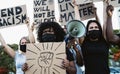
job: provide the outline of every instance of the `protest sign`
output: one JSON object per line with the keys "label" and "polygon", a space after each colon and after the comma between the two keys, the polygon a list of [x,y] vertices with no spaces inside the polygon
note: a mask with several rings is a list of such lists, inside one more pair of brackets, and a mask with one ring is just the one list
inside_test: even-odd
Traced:
{"label": "protest sign", "polygon": [[83,4],[79,5],[79,13],[81,20],[86,20],[87,19],[94,18],[95,17],[94,10],[93,3],[85,3],[87,4]]}
{"label": "protest sign", "polygon": [[33,12],[34,22],[36,22],[36,24],[39,24],[43,22],[50,21],[55,21],[55,14],[54,9],[55,9],[54,5],[54,1],[52,0],[34,0],[33,5]]}
{"label": "protest sign", "polygon": [[102,1],[104,0],[93,0],[93,2],[97,2]]}
{"label": "protest sign", "polygon": [[58,0],[59,14],[60,12],[59,16],[60,14],[60,21],[61,25],[66,25],[67,22],[75,18],[74,10],[74,6],[72,4],[72,0]]}
{"label": "protest sign", "polygon": [[120,0],[109,0],[109,4],[110,4],[116,7],[120,6]]}
{"label": "protest sign", "polygon": [[47,42],[49,43],[45,42],[47,43],[43,43],[27,44],[26,60],[28,61],[26,61],[29,67],[27,71],[26,70],[25,74],[66,74],[66,70],[62,68],[62,63],[64,58],[65,60],[66,56],[65,42]]}
{"label": "protest sign", "polygon": [[[61,25],[66,25],[68,21],[69,22],[71,20],[75,19],[75,15],[74,6],[72,4],[71,0],[66,0],[68,1],[64,0],[58,0],[58,3],[60,15],[60,21]],[[82,4],[78,5],[78,15],[80,15],[80,19],[83,20],[84,20],[95,17],[94,10],[93,12],[94,6],[93,8],[93,3],[85,3],[87,4]]]}
{"label": "protest sign", "polygon": [[79,4],[84,4],[92,2],[94,0],[76,0],[76,3]]}
{"label": "protest sign", "polygon": [[26,9],[26,5],[20,5],[22,6],[18,6],[10,8],[1,9],[0,12],[0,28],[10,26],[17,25],[25,23],[25,21],[27,16],[26,12],[27,13]]}

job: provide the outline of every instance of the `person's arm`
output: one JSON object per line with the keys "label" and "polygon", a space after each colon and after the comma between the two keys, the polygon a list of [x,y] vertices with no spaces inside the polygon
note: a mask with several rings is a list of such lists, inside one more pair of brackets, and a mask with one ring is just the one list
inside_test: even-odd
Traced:
{"label": "person's arm", "polygon": [[74,61],[70,61],[69,64],[69,65],[66,69],[68,73],[69,71],[69,74],[76,74],[76,69]]}
{"label": "person's arm", "polygon": [[97,9],[94,5],[93,10],[95,15],[95,19],[100,23],[100,21],[97,14]]}
{"label": "person's arm", "polygon": [[75,49],[76,55],[76,64],[79,66],[83,66],[83,60],[81,48],[79,44],[75,44],[73,47],[74,51]]}
{"label": "person's arm", "polygon": [[106,28],[106,33],[107,39],[109,42],[117,44],[120,43],[120,38],[116,35],[115,35],[113,31],[113,29],[112,25],[113,27],[112,23],[112,19],[113,11],[114,9],[112,5],[108,5],[106,10],[107,14]]}
{"label": "person's arm", "polygon": [[75,19],[77,20],[81,20],[79,12],[79,4],[78,6],[75,0],[72,1],[74,7]]}
{"label": "person's arm", "polygon": [[63,64],[66,69],[66,71],[70,74],[76,74],[76,69],[74,61],[69,61],[66,59],[64,59]]}
{"label": "person's arm", "polygon": [[7,54],[13,58],[15,57],[15,52],[11,47],[7,45],[1,34],[0,35],[0,41],[2,45],[4,50]]}
{"label": "person's arm", "polygon": [[33,33],[34,27],[34,23],[33,23],[31,28],[30,29],[30,24],[29,17],[26,21],[26,23],[28,30],[28,35],[30,42],[31,43],[35,43],[35,39]]}

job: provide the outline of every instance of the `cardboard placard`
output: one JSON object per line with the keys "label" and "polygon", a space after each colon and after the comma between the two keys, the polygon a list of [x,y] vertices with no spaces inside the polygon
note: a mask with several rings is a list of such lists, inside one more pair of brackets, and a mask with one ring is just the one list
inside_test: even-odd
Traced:
{"label": "cardboard placard", "polygon": [[104,0],[93,0],[93,2],[97,2],[102,1]]}
{"label": "cardboard placard", "polygon": [[72,0],[58,0],[59,14],[60,12],[59,16],[60,14],[60,19],[59,21],[63,27],[64,24],[65,26],[67,22],[75,18],[74,11],[74,6],[72,4]]}
{"label": "cardboard placard", "polygon": [[120,6],[120,0],[109,0],[109,3],[114,6],[116,7]]}
{"label": "cardboard placard", "polygon": [[27,51],[26,53],[27,63],[29,67],[29,69],[24,73],[27,74],[66,74],[66,70],[62,68],[62,65],[61,67],[63,59],[67,58],[66,57],[65,46],[65,42],[49,42],[47,43],[39,43],[31,44],[27,44]]}
{"label": "cardboard placard", "polygon": [[25,23],[26,18],[27,16],[26,5],[20,5],[22,6],[18,6],[10,8],[1,9],[0,12],[0,28],[11,26],[17,25]]}
{"label": "cardboard placard", "polygon": [[55,21],[55,13],[54,8],[55,10],[54,1],[55,0],[34,0],[33,3],[33,12],[34,22],[36,22],[36,24],[39,24],[43,22],[50,21]]}
{"label": "cardboard placard", "polygon": [[81,20],[85,20],[88,19],[96,17],[95,16],[94,12],[93,8],[94,10],[93,3],[85,3],[87,4],[83,4],[79,5],[79,13]]}
{"label": "cardboard placard", "polygon": [[84,4],[93,2],[93,0],[76,0],[76,3],[79,4]]}

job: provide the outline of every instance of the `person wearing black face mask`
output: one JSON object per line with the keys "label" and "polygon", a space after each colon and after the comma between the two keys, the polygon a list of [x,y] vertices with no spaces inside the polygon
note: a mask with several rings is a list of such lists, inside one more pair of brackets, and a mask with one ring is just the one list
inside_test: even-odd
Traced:
{"label": "person wearing black face mask", "polygon": [[109,46],[107,42],[103,36],[102,31],[102,29],[99,22],[95,20],[92,20],[88,21],[88,23],[86,27],[86,37],[85,37],[81,47],[82,49],[83,56],[85,68],[85,74],[109,74],[109,71],[108,58],[109,60],[108,56],[109,50]]}
{"label": "person wearing black face mask", "polygon": [[[26,24],[29,32],[29,36],[27,37],[23,37],[20,39],[18,51],[14,51],[14,49],[13,49],[7,45],[4,39],[0,33],[0,41],[2,45],[4,50],[7,54],[13,58],[14,58],[15,62],[16,70],[16,74],[24,74],[23,70],[22,69],[24,63],[25,65],[26,59],[26,55],[25,57],[26,51],[26,44],[29,43],[34,43],[34,37],[32,31],[32,30],[29,26],[29,22],[30,21],[26,20]],[[31,38],[32,38],[32,39],[31,40]]]}
{"label": "person wearing black face mask", "polygon": [[[62,27],[56,22],[44,22],[40,24],[37,29],[37,38],[38,42],[63,42],[66,34]],[[67,74],[76,74],[76,70],[74,62],[74,59],[72,54],[67,48],[66,51],[67,59],[66,57],[64,61],[63,59],[63,65],[66,70]]]}
{"label": "person wearing black face mask", "polygon": [[81,47],[82,49],[83,56],[85,68],[85,74],[109,74],[109,70],[108,61],[109,57],[108,59],[109,47],[109,46],[107,42],[104,38],[102,34],[102,28],[100,26],[99,22],[95,20],[90,20],[90,22],[89,20],[86,28],[87,32],[86,33],[86,37],[85,37]]}
{"label": "person wearing black face mask", "polygon": [[[109,74],[108,58],[109,48],[109,46],[102,33],[102,29],[100,24],[99,21],[98,16],[97,18],[96,8],[94,8],[94,11],[96,20],[89,20],[86,27],[86,35],[83,37],[79,38],[79,42],[81,45],[81,47],[83,55],[83,59],[85,67],[85,74]],[[76,18],[76,19],[80,20],[79,17],[80,19],[79,11],[79,5],[75,5],[78,6],[78,8],[75,9],[78,9],[78,12],[75,12]],[[74,1],[75,3],[75,0]]]}
{"label": "person wearing black face mask", "polygon": [[[110,74],[109,66],[108,61],[109,57],[108,59],[109,51],[109,45],[107,41],[104,37],[105,37],[102,32],[102,28],[99,22],[98,15],[97,17],[96,7],[94,10],[96,20],[89,20],[86,26],[86,35],[83,37],[79,38],[79,41],[81,45],[82,55],[83,53],[83,58],[85,69],[85,74]],[[74,13],[76,14],[76,17],[80,15],[79,14],[78,12]],[[78,20],[80,20],[79,18]]]}
{"label": "person wearing black face mask", "polygon": [[99,30],[90,30],[92,31],[88,31],[88,37],[91,39],[100,39],[101,34]]}

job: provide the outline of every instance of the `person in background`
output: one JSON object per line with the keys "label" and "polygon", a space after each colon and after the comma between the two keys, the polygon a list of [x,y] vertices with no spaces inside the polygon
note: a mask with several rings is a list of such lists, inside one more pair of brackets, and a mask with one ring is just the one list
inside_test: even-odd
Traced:
{"label": "person in background", "polygon": [[19,47],[18,51],[14,51],[14,49],[13,49],[7,45],[4,39],[0,33],[0,41],[2,45],[4,50],[7,54],[13,58],[14,58],[15,62],[16,70],[16,74],[24,74],[23,69],[22,71],[22,66],[26,61],[26,55],[25,57],[26,49],[26,44],[29,43],[34,43],[35,40],[34,39],[33,32],[32,34],[32,29],[30,28],[28,19],[27,18],[26,22],[29,34],[28,37],[23,37],[21,38],[19,43]]}
{"label": "person in background", "polygon": [[73,55],[75,60],[76,61],[74,61],[76,66],[77,72],[76,74],[82,74],[82,69],[81,68],[83,65],[83,61],[81,48],[79,43],[77,43],[76,39],[74,37],[70,36],[69,36],[67,45],[67,49],[69,49]]}

